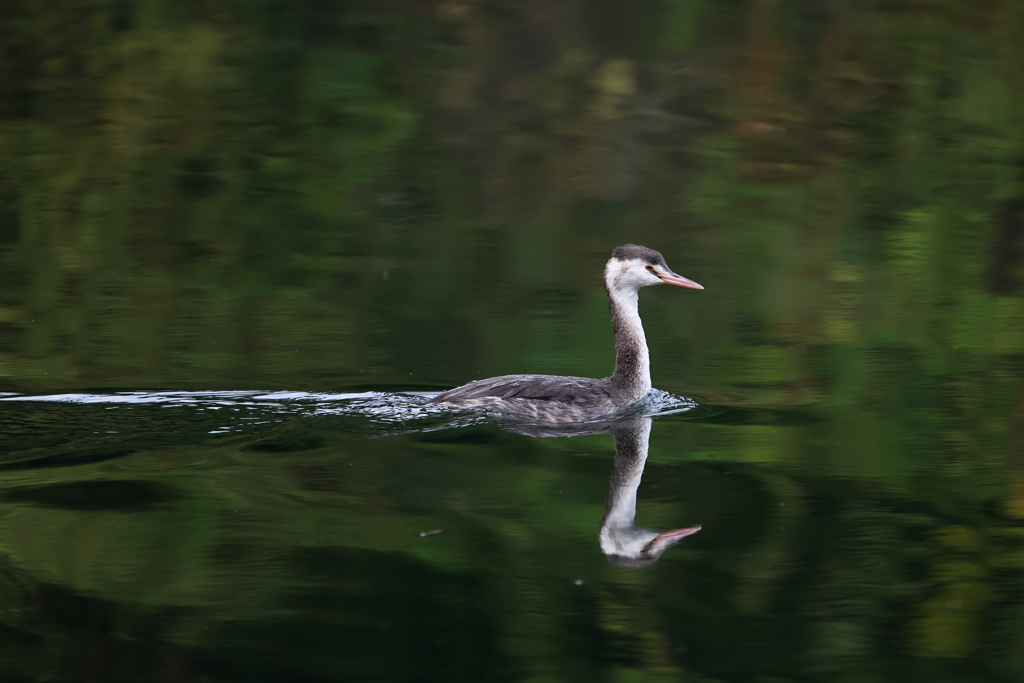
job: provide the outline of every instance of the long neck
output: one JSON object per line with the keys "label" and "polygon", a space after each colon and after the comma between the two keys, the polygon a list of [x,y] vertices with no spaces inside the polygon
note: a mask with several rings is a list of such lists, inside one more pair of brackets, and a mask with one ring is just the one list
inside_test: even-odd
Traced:
{"label": "long neck", "polygon": [[608,289],[609,305],[615,342],[616,356],[614,372],[610,378],[612,383],[628,393],[633,401],[646,395],[652,387],[650,373],[649,355],[645,336],[638,309],[638,299],[636,291],[626,292]]}
{"label": "long neck", "polygon": [[634,523],[638,490],[647,456],[651,423],[651,419],[642,419],[625,423],[612,431],[616,447],[616,452],[602,528],[625,528],[632,527]]}

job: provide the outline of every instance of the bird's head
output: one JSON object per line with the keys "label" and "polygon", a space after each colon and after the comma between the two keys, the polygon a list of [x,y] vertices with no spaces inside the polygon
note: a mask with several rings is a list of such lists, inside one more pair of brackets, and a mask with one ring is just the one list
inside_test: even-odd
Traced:
{"label": "bird's head", "polygon": [[638,245],[628,244],[616,248],[606,266],[604,274],[605,283],[609,293],[622,293],[635,294],[639,288],[652,285],[667,284],[696,289],[704,289],[701,285],[675,273],[668,267],[664,258],[660,252]]}

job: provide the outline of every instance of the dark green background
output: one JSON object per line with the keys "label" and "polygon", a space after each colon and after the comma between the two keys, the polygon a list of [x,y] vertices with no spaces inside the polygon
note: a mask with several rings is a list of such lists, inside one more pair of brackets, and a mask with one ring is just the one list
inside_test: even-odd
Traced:
{"label": "dark green background", "polygon": [[651,569],[608,567],[595,541],[613,448],[609,437],[538,440],[483,426],[395,436],[353,416],[258,413],[269,423],[227,438],[207,432],[243,420],[202,407],[3,403],[0,416],[0,677],[14,681],[835,681],[1018,681],[1024,674],[1024,392],[1024,7],[1008,0],[635,0],[374,0],[4,0],[0,5],[0,390],[41,395],[68,391],[261,389],[306,391],[431,390],[510,371],[606,376],[614,359],[599,271],[613,247],[632,240],[663,251],[671,268],[705,285],[703,293],[660,287],[640,294],[657,388],[699,399],[700,409],[655,422],[638,521],[647,526],[705,525]]}

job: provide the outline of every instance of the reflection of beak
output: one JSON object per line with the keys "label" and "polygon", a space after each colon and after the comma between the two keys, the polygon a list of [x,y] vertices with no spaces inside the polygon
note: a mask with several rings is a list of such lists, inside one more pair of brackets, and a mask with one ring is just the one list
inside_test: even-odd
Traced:
{"label": "reflection of beak", "polygon": [[698,289],[704,289],[700,284],[674,273],[655,273],[664,283],[684,287]]}
{"label": "reflection of beak", "polygon": [[667,530],[660,533],[656,536],[652,543],[655,547],[667,547],[686,537],[694,534],[701,530],[702,525],[697,525],[691,527]]}

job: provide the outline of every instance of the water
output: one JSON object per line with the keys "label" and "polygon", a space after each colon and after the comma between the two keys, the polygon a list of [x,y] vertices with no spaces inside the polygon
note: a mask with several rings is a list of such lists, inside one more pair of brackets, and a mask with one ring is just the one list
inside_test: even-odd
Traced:
{"label": "water", "polygon": [[[131,0],[70,6],[12,0],[0,7],[0,681],[692,681],[709,682],[1019,681],[1024,673],[1024,235],[1022,12],[1013,2],[816,3],[799,0],[669,0],[638,3],[460,0],[415,3]],[[632,241],[661,250],[671,268],[707,289],[647,288],[639,296],[658,394],[624,423],[543,429],[423,405],[426,396],[477,378],[517,372],[605,377],[614,360],[600,271],[613,248]],[[648,561],[622,562],[626,538],[701,526]]]}
{"label": "water", "polygon": [[[39,675],[59,665],[32,665],[46,647],[67,647],[66,619],[85,619],[89,645],[119,662],[98,662],[107,677],[166,675],[225,678],[350,677],[355,672],[372,678],[466,675],[508,657],[500,652],[521,637],[511,623],[490,623],[488,604],[501,603],[527,623],[557,619],[586,629],[610,570],[596,542],[614,449],[607,435],[540,439],[508,433],[497,420],[424,410],[419,396],[375,393],[341,395],[239,392],[131,392],[3,397],[3,429],[10,437],[1,463],[5,578],[18,588],[8,615],[22,637],[35,636],[35,648],[21,648],[17,663]],[[698,483],[693,481],[644,505],[641,519],[675,524],[672,501]],[[671,420],[695,412],[694,403],[663,395],[647,412]],[[689,500],[686,516],[701,514]],[[149,662],[165,650],[155,671]],[[548,604],[553,591],[563,605]],[[396,646],[405,656],[386,655]]]}
{"label": "water", "polygon": [[[886,641],[905,636],[927,656],[929,617],[961,638],[1001,599],[988,590],[1014,590],[1017,534],[985,501],[949,509],[909,462],[884,462],[865,451],[853,462],[833,461],[829,440],[851,437],[834,411],[699,404],[665,395],[646,412],[654,417],[648,461],[635,504],[638,524],[657,529],[703,526],[645,568],[609,563],[598,540],[612,470],[620,467],[612,440],[599,424],[563,428],[583,435],[537,438],[559,430],[502,423],[499,418],[425,410],[419,394],[362,393],[125,391],[113,393],[3,396],[2,425],[7,438],[0,466],[0,530],[8,637],[18,644],[6,667],[33,677],[62,675],[73,680],[125,680],[163,676],[175,680],[325,680],[455,677],[603,676],[638,671],[673,677],[695,668],[719,676],[800,674],[809,667],[910,666]],[[816,435],[822,448],[802,458],[799,445]],[[537,654],[539,633],[557,649]],[[780,438],[792,444],[790,452],[773,451]],[[82,666],[80,648],[94,659]]]}

